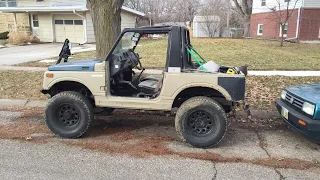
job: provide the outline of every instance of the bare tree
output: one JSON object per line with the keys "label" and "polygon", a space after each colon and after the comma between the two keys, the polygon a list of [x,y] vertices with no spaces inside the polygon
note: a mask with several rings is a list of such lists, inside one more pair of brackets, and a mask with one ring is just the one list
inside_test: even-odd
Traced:
{"label": "bare tree", "polygon": [[201,29],[211,38],[217,36],[221,37],[223,33],[223,28],[227,26],[228,14],[228,9],[227,11],[228,6],[227,2],[224,0],[205,0],[204,5],[201,10]]}
{"label": "bare tree", "polygon": [[295,9],[299,0],[287,0],[287,2],[279,1],[281,0],[276,0],[276,5],[274,6],[273,7],[267,4],[266,5],[274,14],[276,18],[275,19],[280,26],[280,30],[281,40],[280,45],[282,48],[284,44],[286,27],[288,26],[288,22],[292,16],[295,11]]}
{"label": "bare tree", "polygon": [[244,34],[245,36],[249,37],[250,35],[250,26],[251,20],[252,8],[253,0],[231,0],[234,2],[237,13],[238,12],[242,19],[244,27],[245,27]]}
{"label": "bare tree", "polygon": [[87,6],[90,12],[92,17],[95,35],[96,41],[96,54],[98,58],[105,57],[108,52],[111,48],[117,37],[121,32],[121,10],[124,0],[87,0]]}
{"label": "bare tree", "polygon": [[178,0],[176,6],[177,6],[177,10],[175,13],[175,17],[180,19],[180,21],[184,21],[182,22],[189,21],[191,25],[192,24],[194,17],[197,13],[199,10],[201,6],[201,4],[199,0]]}
{"label": "bare tree", "polygon": [[188,21],[192,22],[192,21],[200,6],[200,1],[198,0],[125,0],[125,1],[124,5],[133,9],[143,12],[153,20],[153,22],[157,23],[174,21],[175,22],[184,22]]}

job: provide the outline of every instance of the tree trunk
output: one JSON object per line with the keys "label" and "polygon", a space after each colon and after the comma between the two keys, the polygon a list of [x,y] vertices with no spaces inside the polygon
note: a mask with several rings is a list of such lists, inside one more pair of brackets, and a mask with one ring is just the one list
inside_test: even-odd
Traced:
{"label": "tree trunk", "polygon": [[124,0],[87,0],[87,7],[90,11],[92,18],[95,36],[96,42],[96,54],[97,58],[104,58],[112,47],[117,37],[121,32],[121,8],[123,4]]}
{"label": "tree trunk", "polygon": [[284,34],[285,24],[280,24],[281,28],[281,38],[280,47],[283,47],[284,45]]}
{"label": "tree trunk", "polygon": [[244,18],[245,23],[244,21],[244,36],[246,37],[250,37],[250,30],[251,18],[247,16]]}

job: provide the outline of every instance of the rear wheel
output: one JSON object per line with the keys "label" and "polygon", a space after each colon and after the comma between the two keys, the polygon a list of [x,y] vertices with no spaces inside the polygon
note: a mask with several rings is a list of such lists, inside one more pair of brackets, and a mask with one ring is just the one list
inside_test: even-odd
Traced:
{"label": "rear wheel", "polygon": [[77,138],[82,136],[88,129],[90,125],[94,118],[93,113],[93,108],[91,102],[84,96],[79,93],[75,92],[70,92],[66,91],[68,92],[63,92],[56,95],[51,99],[47,106],[45,114],[46,114],[46,124],[51,131],[55,134],[60,137],[67,138]]}
{"label": "rear wheel", "polygon": [[226,132],[227,128],[227,117],[225,111],[221,106],[221,105],[212,99],[207,97],[194,97],[184,102],[179,109],[176,115],[175,122],[176,131],[182,140],[196,147],[203,148],[207,148],[215,146],[222,140]]}

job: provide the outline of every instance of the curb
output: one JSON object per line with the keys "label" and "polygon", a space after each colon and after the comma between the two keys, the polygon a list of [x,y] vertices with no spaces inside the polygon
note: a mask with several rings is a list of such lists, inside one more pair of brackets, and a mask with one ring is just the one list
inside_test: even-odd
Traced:
{"label": "curb", "polygon": [[43,100],[31,100],[15,99],[0,99],[0,107],[10,107],[8,106],[15,107],[46,107],[47,103],[47,101]]}

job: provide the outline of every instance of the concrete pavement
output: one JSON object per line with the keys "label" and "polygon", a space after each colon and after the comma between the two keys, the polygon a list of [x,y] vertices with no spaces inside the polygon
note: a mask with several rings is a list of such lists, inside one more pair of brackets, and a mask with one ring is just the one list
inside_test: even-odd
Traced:
{"label": "concrete pavement", "polygon": [[[12,65],[21,63],[46,59],[56,57],[58,56],[61,50],[63,44],[61,43],[49,43],[45,44],[40,44],[24,46],[18,46],[7,48],[1,48],[0,51],[1,56],[0,61],[0,65]],[[72,49],[72,53],[76,53],[80,52],[89,51],[95,50],[95,44],[88,44],[81,46],[77,45],[73,45]]]}
{"label": "concrete pavement", "polygon": [[45,179],[50,180],[63,179],[67,180],[80,179],[135,179],[139,180],[148,179],[212,179],[215,174],[213,162],[189,159],[185,159],[169,157],[153,157],[144,159],[131,157],[123,155],[112,155],[76,148],[54,143],[40,145],[29,143],[21,143],[12,141],[0,140],[0,175],[2,180],[27,179]]}
{"label": "concrete pavement", "polygon": [[16,107],[45,107],[47,103],[47,101],[43,100],[32,100],[16,99],[0,99],[0,107],[9,107],[7,106]]}
{"label": "concrete pavement", "polygon": [[198,179],[208,180],[215,179],[230,179],[245,180],[249,179],[268,180],[281,179],[280,177],[287,179],[312,179],[316,180],[320,177],[319,170],[314,168],[306,170],[284,169],[276,169],[269,167],[247,163],[222,163],[170,156],[165,156],[142,158],[138,158],[122,155],[109,154],[72,147],[56,143],[41,144],[25,143],[21,143],[16,141],[0,140],[0,154],[1,162],[0,175],[2,180],[27,179],[85,179],[155,179],[182,179],[189,180]]}
{"label": "concrete pavement", "polygon": [[29,67],[13,66],[1,66],[0,64],[0,70],[9,70],[20,71],[24,71],[39,72],[43,72],[47,70],[49,68],[41,67]]}

